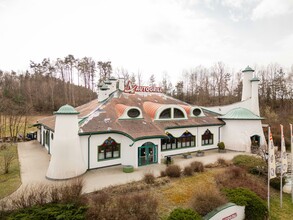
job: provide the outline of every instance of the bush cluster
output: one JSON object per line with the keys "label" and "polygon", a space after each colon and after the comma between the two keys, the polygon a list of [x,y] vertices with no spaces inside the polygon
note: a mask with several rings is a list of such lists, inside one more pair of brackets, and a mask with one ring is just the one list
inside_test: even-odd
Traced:
{"label": "bush cluster", "polygon": [[258,157],[246,155],[237,155],[232,160],[235,165],[242,167],[249,171],[250,173],[255,174],[262,175],[266,174],[267,170],[267,166],[266,162],[262,159]]}
{"label": "bush cluster", "polygon": [[[281,183],[280,181],[280,177],[277,177],[270,180],[270,186],[277,190],[280,190]],[[285,177],[283,177],[282,180],[282,188],[285,184]]]}
{"label": "bush cluster", "polygon": [[204,168],[203,163],[198,161],[195,161],[190,164],[190,165],[194,172],[204,172]]}
{"label": "bush cluster", "polygon": [[191,209],[190,209],[177,208],[172,211],[167,219],[168,220],[200,220],[202,219],[200,215]]}
{"label": "bush cluster", "polygon": [[216,208],[227,203],[227,201],[224,195],[221,194],[217,188],[211,187],[209,188],[203,188],[195,193],[192,198],[191,203],[191,207],[202,216],[206,215],[207,214]]}
{"label": "bush cluster", "polygon": [[105,220],[120,219],[135,219],[154,220],[158,219],[158,215],[157,211],[158,203],[156,199],[148,193],[133,193],[129,195],[124,194],[122,195],[117,195],[112,197],[106,193],[100,192],[91,196],[88,203],[87,219],[101,219]]}
{"label": "bush cluster", "polygon": [[218,185],[222,188],[229,188],[233,189],[239,187],[247,188],[253,191],[263,199],[266,199],[267,195],[267,188],[264,184],[260,183],[258,179],[256,177],[252,176],[247,176],[249,175],[246,170],[240,167],[229,167],[226,172],[221,173],[215,176],[215,180]]}
{"label": "bush cluster", "polygon": [[83,186],[83,180],[78,178],[65,183],[62,183],[51,186],[43,185],[32,185],[28,186],[23,190],[18,192],[13,198],[8,205],[13,209],[19,209],[31,207],[36,206],[41,206],[48,203],[79,204],[81,201],[81,194]]}
{"label": "bush cluster", "polygon": [[224,191],[231,202],[241,206],[245,206],[245,219],[249,220],[253,219],[254,220],[262,220],[266,218],[268,214],[268,212],[265,201],[263,200],[259,197],[253,192],[248,189],[244,188],[237,188],[233,189],[225,189]]}
{"label": "bush cluster", "polygon": [[176,178],[180,177],[181,174],[181,170],[180,166],[176,165],[171,165],[167,167],[165,171],[167,176],[171,177]]}
{"label": "bush cluster", "polygon": [[144,177],[143,179],[145,183],[150,184],[154,184],[155,182],[155,177],[153,173],[146,173],[145,172]]}
{"label": "bush cluster", "polygon": [[10,214],[8,217],[10,219],[62,219],[69,219],[76,220],[85,219],[85,215],[87,208],[84,206],[79,206],[72,204],[45,204],[47,205],[40,206],[36,206],[19,210]]}
{"label": "bush cluster", "polygon": [[184,168],[183,173],[185,176],[192,176],[193,174],[193,168],[190,166],[188,166]]}

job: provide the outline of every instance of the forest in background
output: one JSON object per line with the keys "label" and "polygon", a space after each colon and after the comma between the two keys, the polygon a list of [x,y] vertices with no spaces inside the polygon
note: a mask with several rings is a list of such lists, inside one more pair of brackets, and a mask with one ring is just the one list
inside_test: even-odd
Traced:
{"label": "forest in background", "polygon": [[[242,73],[231,71],[229,67],[221,61],[210,67],[198,66],[192,69],[184,70],[182,74],[183,80],[179,80],[173,86],[170,80],[168,73],[164,73],[161,80],[156,79],[154,74],[150,75],[149,79],[145,79],[142,72],[133,73],[129,73],[127,69],[121,67],[113,70],[110,61],[95,61],[92,57],[76,58],[72,55],[68,56],[54,60],[47,58],[43,59],[41,63],[31,61],[30,65],[30,69],[24,72],[4,72],[0,70],[0,138],[7,134],[7,130],[11,137],[17,136],[18,133],[26,133],[24,130],[27,122],[25,116],[36,114],[50,114],[54,111],[58,110],[60,106],[67,104],[78,106],[88,102],[96,97],[96,89],[98,85],[111,76],[116,77],[122,77],[126,81],[130,80],[139,85],[161,86],[164,92],[169,95],[184,101],[193,105],[205,106],[224,105],[236,102],[241,100],[242,86]],[[272,127],[273,132],[279,134],[279,124],[283,123],[285,127],[285,132],[289,134],[288,123],[293,123],[293,65],[289,72],[284,72],[282,66],[276,63],[256,68],[255,74],[260,80],[259,94],[261,115],[267,119],[263,123],[269,123]]]}

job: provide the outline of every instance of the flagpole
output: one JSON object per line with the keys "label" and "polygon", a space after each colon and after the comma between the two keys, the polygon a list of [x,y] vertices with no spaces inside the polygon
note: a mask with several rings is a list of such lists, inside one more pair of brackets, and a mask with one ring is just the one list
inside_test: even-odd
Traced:
{"label": "flagpole", "polygon": [[292,150],[293,146],[293,135],[292,128],[292,124],[290,124],[290,128],[291,144],[291,200],[293,203],[293,148]]}
{"label": "flagpole", "polygon": [[268,157],[268,161],[267,159],[268,165],[268,191],[267,196],[268,206],[268,210],[270,214],[270,169],[271,171],[270,166],[270,149],[269,151],[270,145],[270,125],[268,128],[268,141],[267,145]]}

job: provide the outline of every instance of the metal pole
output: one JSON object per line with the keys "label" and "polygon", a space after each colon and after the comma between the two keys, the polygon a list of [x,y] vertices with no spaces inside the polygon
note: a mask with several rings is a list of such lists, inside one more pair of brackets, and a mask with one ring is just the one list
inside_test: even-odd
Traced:
{"label": "metal pole", "polygon": [[269,149],[270,145],[269,147],[270,141],[270,127],[268,127],[268,142],[267,146],[268,156],[267,164],[268,162],[268,191],[267,196],[268,208],[269,213],[270,211],[270,161],[269,163],[270,155],[270,151]]}
{"label": "metal pole", "polygon": [[291,144],[291,200],[293,204],[293,148],[292,150],[293,146],[293,135],[292,128],[292,124],[290,124],[290,128]]}
{"label": "metal pole", "polygon": [[282,208],[282,189],[283,187],[282,188],[283,182],[282,184],[283,170],[283,158],[282,160],[283,152],[283,141],[282,137],[283,139],[282,135],[283,135],[282,129],[282,125],[280,125],[281,129],[281,155],[280,153],[281,157],[280,155],[281,163],[281,169],[280,184],[280,208]]}

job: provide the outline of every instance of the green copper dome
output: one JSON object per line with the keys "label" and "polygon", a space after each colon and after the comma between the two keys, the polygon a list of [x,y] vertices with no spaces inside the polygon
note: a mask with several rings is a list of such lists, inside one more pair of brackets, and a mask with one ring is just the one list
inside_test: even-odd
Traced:
{"label": "green copper dome", "polygon": [[239,107],[231,110],[224,115],[218,117],[219,119],[234,120],[259,120],[263,119],[263,118],[256,115],[249,110],[244,108]]}
{"label": "green copper dome", "polygon": [[63,115],[70,114],[78,114],[80,113],[76,111],[75,108],[67,104],[65,105],[60,107],[58,111],[53,113],[56,114],[65,114]]}
{"label": "green copper dome", "polygon": [[247,66],[242,72],[254,72],[254,71],[251,67]]}
{"label": "green copper dome", "polygon": [[255,77],[250,80],[251,82],[255,81],[259,81],[261,80],[257,77]]}

